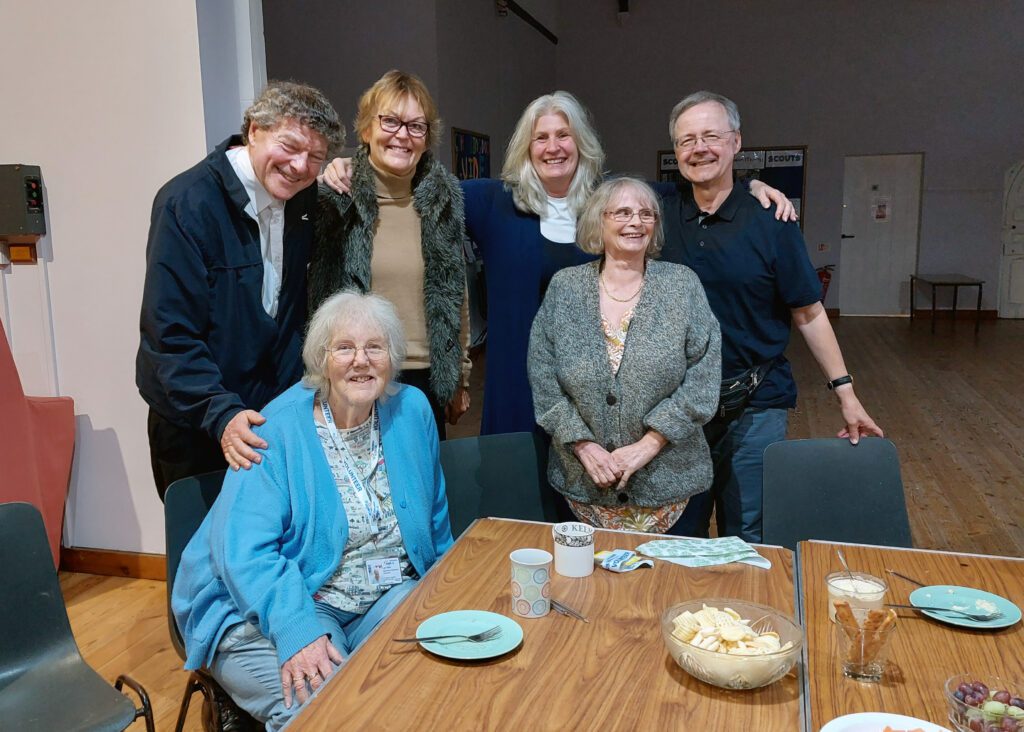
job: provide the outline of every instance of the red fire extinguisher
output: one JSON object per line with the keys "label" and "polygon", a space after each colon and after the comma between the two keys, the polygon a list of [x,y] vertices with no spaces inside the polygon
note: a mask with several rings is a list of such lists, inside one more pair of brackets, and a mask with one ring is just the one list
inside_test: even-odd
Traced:
{"label": "red fire extinguisher", "polygon": [[830,264],[817,268],[816,271],[819,277],[822,287],[821,302],[825,301],[835,265]]}

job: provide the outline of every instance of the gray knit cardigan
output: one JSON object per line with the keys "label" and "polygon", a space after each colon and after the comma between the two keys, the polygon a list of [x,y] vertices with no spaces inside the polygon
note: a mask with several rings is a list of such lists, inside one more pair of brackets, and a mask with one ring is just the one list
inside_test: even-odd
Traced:
{"label": "gray knit cardigan", "polygon": [[[462,346],[460,340],[461,310],[466,286],[462,242],[464,227],[464,206],[462,190],[457,179],[427,152],[422,157],[412,180],[413,204],[421,222],[421,242],[425,269],[424,306],[430,353],[430,386],[441,405],[451,400],[461,380]],[[311,314],[329,296],[341,289],[354,287],[363,292],[371,291],[371,264],[373,240],[378,219],[375,176],[368,159],[368,148],[363,144],[354,155],[350,194],[339,194],[323,184],[319,189],[318,214],[309,272],[309,305]]]}
{"label": "gray knit cardigan", "polygon": [[[619,370],[613,377],[600,320],[599,285],[600,261],[561,270],[554,276],[531,330],[528,367],[537,421],[552,437],[548,477],[554,487],[570,499],[593,505],[614,506],[628,501],[639,506],[656,507],[683,500],[711,487],[712,464],[701,426],[713,416],[718,401],[721,372],[721,338],[719,324],[710,310],[702,285],[693,271],[681,265],[648,261],[645,284],[631,321]],[[578,440],[593,440],[610,451],[638,441],[651,428],[670,441],[657,456],[633,475],[623,491],[597,488],[572,450]]]}

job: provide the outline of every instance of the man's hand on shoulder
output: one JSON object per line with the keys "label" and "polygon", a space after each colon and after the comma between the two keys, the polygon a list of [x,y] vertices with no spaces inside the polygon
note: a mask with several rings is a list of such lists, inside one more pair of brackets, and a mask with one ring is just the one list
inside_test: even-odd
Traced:
{"label": "man's hand on shoulder", "polygon": [[263,424],[266,420],[260,413],[254,410],[244,410],[237,413],[227,424],[222,434],[220,442],[224,456],[231,468],[236,471],[241,468],[248,470],[255,463],[261,462],[261,456],[254,450],[267,448],[267,443],[253,432],[251,427]]}

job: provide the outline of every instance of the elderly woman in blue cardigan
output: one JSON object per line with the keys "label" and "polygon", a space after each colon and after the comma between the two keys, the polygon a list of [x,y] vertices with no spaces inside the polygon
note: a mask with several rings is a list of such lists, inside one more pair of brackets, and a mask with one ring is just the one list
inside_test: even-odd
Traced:
{"label": "elderly woman in blue cardigan", "polygon": [[405,355],[405,338],[393,306],[380,296],[343,292],[326,299],[312,318],[303,350],[306,377],[265,408],[266,423],[259,429],[269,445],[249,471],[228,472],[221,494],[183,554],[172,594],[172,608],[187,649],[186,669],[207,668],[238,705],[272,729],[278,729],[389,614],[452,543],[445,490],[432,411],[422,391],[392,382]]}
{"label": "elderly woman in blue cardigan", "polygon": [[673,527],[691,496],[709,489],[713,467],[701,426],[713,416],[718,401],[721,363],[721,335],[696,274],[685,266],[654,261],[663,241],[658,196],[645,182],[625,177],[601,183],[584,206],[578,225],[577,242],[585,252],[602,255],[600,260],[556,272],[531,329],[528,366],[537,422],[552,436],[548,477],[578,518],[600,527],[665,533]]}

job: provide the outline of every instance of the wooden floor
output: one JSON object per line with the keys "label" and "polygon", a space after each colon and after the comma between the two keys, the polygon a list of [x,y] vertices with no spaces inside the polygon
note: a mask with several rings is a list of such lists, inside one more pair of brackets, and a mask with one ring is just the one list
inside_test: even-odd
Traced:
{"label": "wooden floor", "polygon": [[[899,449],[914,542],[919,547],[1024,557],[1024,321],[985,321],[975,338],[971,321],[940,321],[933,336],[927,320],[844,318],[833,321],[861,401]],[[165,611],[165,588],[162,582],[62,573],[61,580],[72,626],[86,660],[112,681],[120,672],[132,675],[150,692],[158,730],[172,730],[186,677],[168,638]],[[796,336],[789,353],[801,391],[800,407],[790,417],[790,437],[827,436],[840,428],[838,410],[803,342]],[[463,423],[448,432],[452,437],[471,435],[479,421],[481,367],[474,373],[474,406]],[[200,730],[197,695],[186,730]]]}

